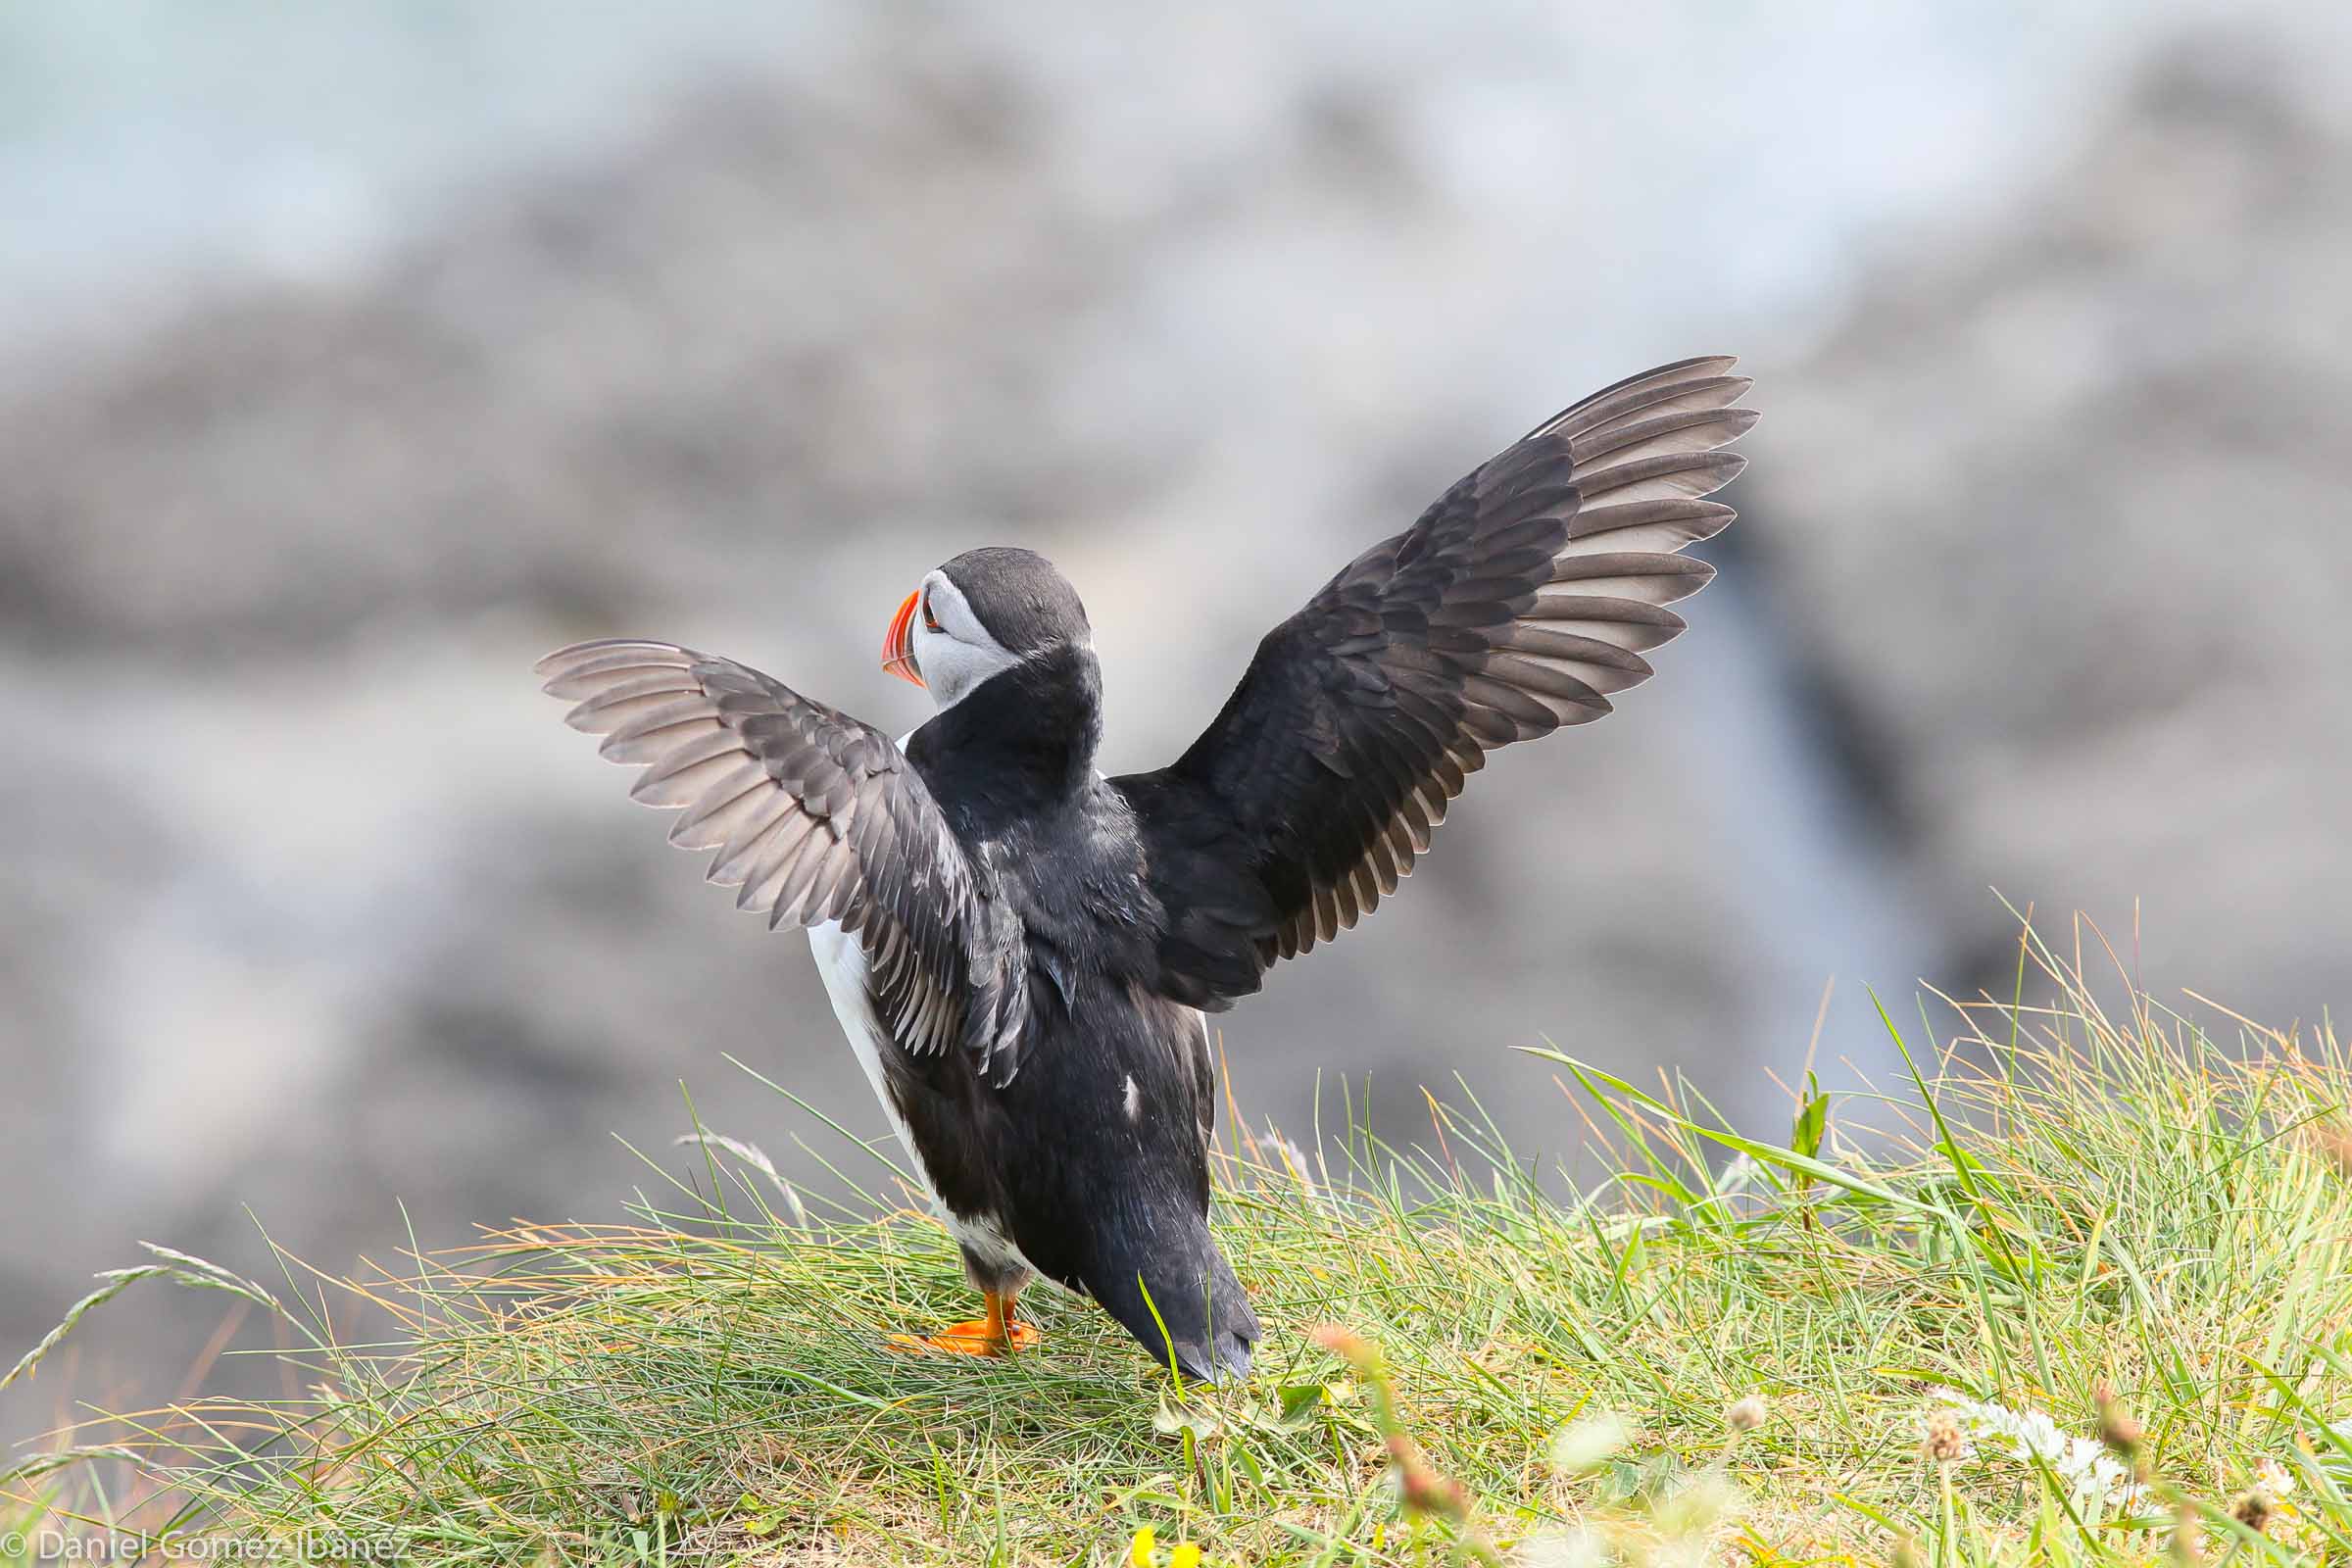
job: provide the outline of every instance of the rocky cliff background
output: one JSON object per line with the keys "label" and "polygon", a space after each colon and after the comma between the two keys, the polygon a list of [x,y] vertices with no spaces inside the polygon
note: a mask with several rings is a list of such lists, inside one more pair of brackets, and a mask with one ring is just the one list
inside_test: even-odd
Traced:
{"label": "rocky cliff background", "polygon": [[[1549,23],[1515,13],[1200,16],[1109,32],[1087,12],[802,11],[710,3],[626,23],[524,3],[485,16],[103,7],[16,12],[0,27],[0,859],[1,1341],[21,1348],[141,1236],[260,1269],[254,1224],[329,1269],[510,1216],[612,1215],[683,1125],[682,1079],[705,1119],[804,1175],[840,1142],[720,1059],[731,1051],[866,1135],[882,1131],[799,943],[732,914],[528,678],[534,656],[572,637],[637,631],[727,651],[888,726],[910,726],[922,700],[873,667],[886,614],[936,561],[982,540],[1046,550],[1087,596],[1111,695],[1111,770],[1164,760],[1214,711],[1258,636],[1349,556],[1550,409],[1654,361],[1731,348],[1760,380],[1740,523],[1686,635],[1606,724],[1505,755],[1484,775],[1405,897],[1224,1022],[1244,1108],[1298,1128],[1348,1091],[1410,1138],[1421,1086],[1462,1076],[1530,1156],[1574,1147],[1566,1102],[1511,1046],[1544,1038],[1629,1070],[1684,1070],[1737,1116],[1776,1124],[1834,975],[1819,1058],[1887,1068],[1865,985],[1906,1013],[1916,982],[2008,988],[2015,904],[2090,912],[2145,979],[2282,1023],[2344,1002],[2352,924],[2352,516],[2340,485],[2352,438],[2352,144],[2343,23],[2300,8],[2086,7],[1732,19],[1701,5]],[[172,1393],[219,1325],[207,1303],[130,1299],[0,1413],[12,1431]]]}

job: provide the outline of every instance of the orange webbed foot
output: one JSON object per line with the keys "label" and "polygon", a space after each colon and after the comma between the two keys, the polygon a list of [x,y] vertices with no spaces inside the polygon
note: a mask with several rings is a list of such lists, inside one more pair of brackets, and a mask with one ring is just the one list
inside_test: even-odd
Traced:
{"label": "orange webbed foot", "polygon": [[901,1333],[889,1335],[885,1343],[894,1349],[914,1353],[933,1351],[972,1355],[998,1355],[1030,1348],[1042,1342],[1042,1334],[1034,1326],[1016,1321],[1005,1325],[1001,1338],[986,1318],[958,1322],[931,1335]]}
{"label": "orange webbed foot", "polygon": [[1014,1318],[1012,1298],[991,1296],[988,1299],[987,1316],[959,1322],[932,1335],[892,1334],[884,1342],[893,1349],[917,1353],[932,1351],[972,1355],[999,1355],[1032,1348],[1043,1341],[1039,1330]]}

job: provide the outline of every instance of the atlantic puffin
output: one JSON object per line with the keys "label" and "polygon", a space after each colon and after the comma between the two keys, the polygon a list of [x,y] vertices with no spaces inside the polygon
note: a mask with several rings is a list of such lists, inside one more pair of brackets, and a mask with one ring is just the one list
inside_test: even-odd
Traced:
{"label": "atlantic puffin", "polygon": [[741,663],[662,641],[581,642],[546,657],[537,670],[609,760],[642,768],[633,798],[679,811],[670,842],[716,853],[708,875],[770,924],[806,926],[834,1012],[985,1303],[985,1315],[936,1333],[893,1336],[900,1348],[995,1354],[1037,1342],[1015,1301],[1036,1275],[1091,1296],[1159,1362],[1205,1381],[1246,1376],[1260,1323],[1208,1227],[1216,1077],[1205,1016],[1259,989],[1269,966],[1337,938],[1394,894],[1489,751],[1600,717],[1686,622],[1667,607],[1704,586],[1713,568],[1680,551],[1724,529],[1734,510],[1706,499],[1744,466],[1726,446],[1754,423],[1729,356],[1671,363],[1610,386],[1550,418],[1448,488],[1409,528],[1364,551],[1267,635],[1221,712],[1170,766],[1109,779],[1095,768],[1104,695],[1086,612],[1071,584],[1041,555],[1015,548],[972,549],[928,572],[888,622],[882,666],[927,690],[937,711],[902,741]]}

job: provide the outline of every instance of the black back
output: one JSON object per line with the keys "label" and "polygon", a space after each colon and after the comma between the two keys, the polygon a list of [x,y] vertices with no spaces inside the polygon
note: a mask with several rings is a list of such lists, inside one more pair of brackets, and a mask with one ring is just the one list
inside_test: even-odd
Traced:
{"label": "black back", "polygon": [[1201,1022],[1195,1011],[1152,990],[1166,915],[1150,891],[1133,810],[1093,769],[1101,728],[1099,665],[1089,648],[1063,642],[984,682],[908,737],[906,755],[999,899],[1017,915],[1024,933],[1030,1006],[1014,1074],[993,1085],[951,1056],[905,1054],[884,1057],[891,1095],[922,1153],[933,1187],[954,1213],[993,1216],[1038,1269],[1092,1296],[1158,1359],[1171,1351],[1194,1378],[1245,1368],[1259,1329],[1247,1298],[1204,1223],[1210,1197],[1207,1144],[1214,1122],[1214,1082]]}

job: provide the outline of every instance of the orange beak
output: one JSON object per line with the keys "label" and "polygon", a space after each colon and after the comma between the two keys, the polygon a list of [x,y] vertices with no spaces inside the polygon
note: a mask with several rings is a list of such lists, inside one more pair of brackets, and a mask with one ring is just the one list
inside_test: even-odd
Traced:
{"label": "orange beak", "polygon": [[917,668],[911,650],[911,623],[920,600],[919,588],[902,603],[889,624],[882,651],[882,669],[922,688],[925,684]]}

